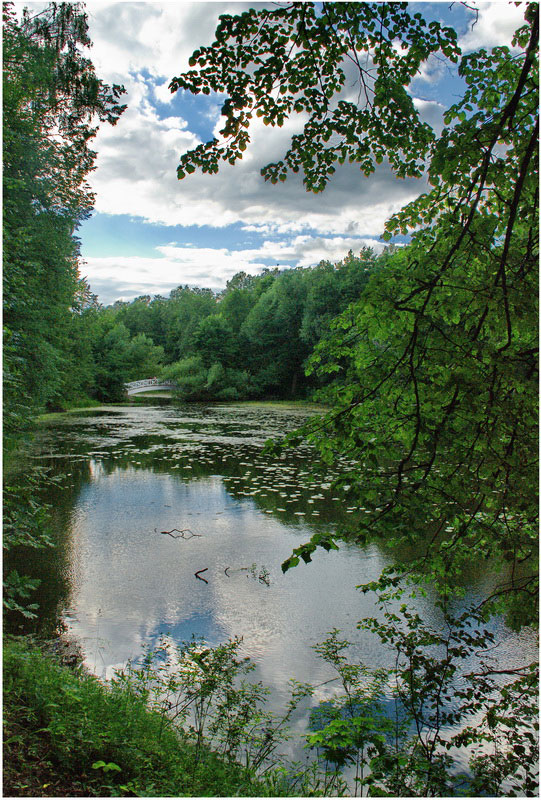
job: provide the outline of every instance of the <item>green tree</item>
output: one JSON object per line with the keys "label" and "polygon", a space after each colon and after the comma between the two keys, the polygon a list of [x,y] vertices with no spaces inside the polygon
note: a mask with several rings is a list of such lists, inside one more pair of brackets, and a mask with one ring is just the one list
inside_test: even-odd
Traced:
{"label": "green tree", "polygon": [[227,322],[230,328],[238,334],[245,319],[256,301],[255,287],[260,279],[248,275],[243,272],[239,272],[231,280],[227,282],[226,288],[219,298],[219,307],[220,313]]}
{"label": "green tree", "polygon": [[195,355],[180,360],[164,368],[161,373],[161,378],[175,383],[177,387],[175,391],[178,397],[184,400],[191,401],[196,401],[206,399],[208,390],[212,386],[207,386],[207,380],[208,370],[204,365],[200,356]]}
{"label": "green tree", "polygon": [[76,403],[84,402],[95,394],[95,364],[93,348],[93,340],[96,324],[96,317],[99,312],[100,306],[95,295],[91,292],[85,280],[80,278],[76,296],[73,303],[70,316],[67,343],[64,349],[65,365],[62,372],[61,400]]}
{"label": "green tree", "polygon": [[365,247],[357,257],[350,251],[343,260],[334,265],[327,261],[322,262],[316,267],[309,271],[307,277],[307,295],[300,333],[301,339],[313,348],[328,330],[330,322],[353,301],[357,300],[368,282],[369,277],[374,268],[375,260],[372,250]]}
{"label": "green tree", "polygon": [[[387,222],[385,239],[396,233],[411,235],[411,245],[393,254],[387,266],[376,274],[362,300],[334,324],[335,332],[313,359],[312,370],[342,374],[325,397],[335,408],[323,421],[308,426],[306,433],[329,461],[341,452],[355,455],[364,466],[342,480],[375,511],[369,529],[422,538],[430,533],[441,562],[438,568],[448,576],[463,557],[499,557],[522,569],[501,595],[521,596],[519,604],[526,616],[536,579],[533,571],[536,507],[535,465],[537,270],[537,88],[538,18],[536,4],[525,4],[525,24],[514,34],[515,53],[507,47],[476,51],[460,59],[459,72],[466,86],[462,99],[447,110],[441,136],[421,122],[406,89],[421,65],[432,53],[456,63],[460,57],[456,32],[410,12],[405,3],[296,4],[221,17],[214,44],[194,51],[189,70],[170,84],[196,93],[225,92],[223,137],[199,146],[182,157],[179,178],[197,168],[215,173],[221,160],[235,161],[245,150],[254,113],[269,124],[281,125],[290,114],[308,113],[308,120],[281,162],[263,168],[266,179],[285,179],[287,170],[303,169],[307,189],[323,190],[338,161],[353,160],[369,175],[385,155],[397,176],[420,175],[426,166],[430,189]],[[344,102],[339,96],[346,82],[343,59],[354,63],[361,88],[358,104]],[[275,312],[278,300],[269,296],[265,316]],[[255,328],[256,305],[245,322]]]}
{"label": "green tree", "polygon": [[4,58],[3,107],[4,229],[4,317],[6,350],[4,365],[6,380],[6,430],[17,430],[21,424],[20,415],[14,411],[22,398],[29,407],[42,406],[61,396],[70,338],[71,310],[79,288],[78,263],[78,244],[73,232],[92,207],[93,197],[84,179],[93,166],[95,154],[89,146],[98,122],[105,121],[114,124],[125,107],[120,105],[118,99],[124,90],[118,86],[109,87],[97,78],[92,64],[83,51],[90,43],[85,15],[77,4],[53,4],[35,15],[25,10],[19,23],[11,4],[4,6],[3,46]]}
{"label": "green tree", "polygon": [[288,270],[277,276],[267,290],[263,292],[247,317],[242,327],[242,331],[248,342],[249,348],[247,359],[251,371],[254,376],[255,387],[258,394],[269,394],[285,397],[295,396],[299,389],[303,374],[302,365],[310,351],[301,339],[300,334],[306,294],[306,287],[301,270]]}
{"label": "green tree", "polygon": [[101,329],[95,328],[93,339],[93,347],[95,363],[96,386],[95,391],[99,399],[109,401],[118,401],[124,398],[124,382],[152,377],[161,370],[164,355],[162,346],[154,345],[152,340],[142,332],[131,337],[128,328],[121,322],[117,322],[117,316],[113,313],[104,316],[99,322]]}
{"label": "green tree", "polygon": [[193,289],[186,286],[173,290],[163,312],[163,322],[165,333],[165,351],[169,361],[175,361],[194,354],[195,350],[194,340],[195,332],[200,321],[216,311],[216,298],[210,289]]}
{"label": "green tree", "polygon": [[[416,543],[420,557],[406,567],[392,567],[366,589],[401,593],[407,576],[435,585],[444,597],[453,590],[464,562],[487,560],[504,576],[492,596],[466,618],[452,659],[463,659],[470,626],[482,615],[504,609],[512,626],[536,622],[537,568],[537,445],[538,97],[538,11],[536,3],[524,3],[524,24],[514,35],[513,46],[479,50],[461,57],[455,32],[412,12],[406,3],[295,3],[221,18],[213,45],[194,51],[189,70],[170,85],[197,93],[226,92],[222,134],[181,157],[179,179],[197,169],[216,173],[222,160],[234,163],[248,147],[250,119],[259,115],[266,124],[280,125],[295,112],[308,115],[302,133],[295,135],[283,159],[261,170],[269,181],[285,180],[288,171],[303,171],[307,190],[322,191],[338,165],[349,159],[368,176],[385,157],[398,177],[428,175],[429,189],[386,223],[385,240],[399,233],[410,237],[410,244],[387,255],[358,302],[342,313],[312,358],[311,370],[335,379],[322,395],[333,411],[305,426],[292,440],[307,438],[330,464],[343,455],[358,462],[336,482],[346,496],[369,511],[358,523],[360,542],[382,535],[386,540]],[[419,118],[407,89],[422,63],[432,54],[458,63],[465,93],[444,115],[445,127],[439,136]],[[484,705],[486,730],[468,730],[469,742],[483,740],[498,724],[514,732],[512,690],[488,684],[492,669],[487,666],[475,697]],[[500,790],[507,769],[529,774],[526,751],[512,732],[492,769],[483,758],[472,764],[482,791]],[[357,71],[359,103],[343,100],[347,63]],[[377,633],[403,647],[398,616],[386,627],[376,622]],[[330,548],[328,537],[295,550],[284,569],[310,557],[318,542]],[[431,641],[428,635],[413,653],[422,664]],[[422,684],[422,670],[408,696],[412,701]],[[525,777],[524,792],[532,793],[532,780]]]}
{"label": "green tree", "polygon": [[234,335],[222,314],[211,314],[200,321],[194,333],[194,345],[206,368],[217,361],[226,366],[233,366],[235,361],[235,348]]}

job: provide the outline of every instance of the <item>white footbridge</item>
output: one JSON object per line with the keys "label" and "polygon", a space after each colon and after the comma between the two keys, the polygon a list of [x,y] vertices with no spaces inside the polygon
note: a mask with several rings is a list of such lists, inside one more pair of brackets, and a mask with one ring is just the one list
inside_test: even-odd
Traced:
{"label": "white footbridge", "polygon": [[150,378],[152,379],[147,379],[130,382],[124,384],[128,396],[134,395],[140,393],[152,391],[170,391],[176,388],[176,384],[172,382],[162,381],[157,378]]}

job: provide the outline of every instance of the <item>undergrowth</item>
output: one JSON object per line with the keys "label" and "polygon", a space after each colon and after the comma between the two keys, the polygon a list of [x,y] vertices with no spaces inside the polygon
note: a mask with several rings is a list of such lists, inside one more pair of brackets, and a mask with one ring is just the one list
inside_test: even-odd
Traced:
{"label": "undergrowth", "polygon": [[34,643],[25,639],[7,639],[4,645],[4,796],[266,796],[277,792],[245,768],[218,755],[174,726],[172,722],[147,707],[143,699],[119,685],[104,686],[98,679],[79,670],[70,670],[44,652]]}

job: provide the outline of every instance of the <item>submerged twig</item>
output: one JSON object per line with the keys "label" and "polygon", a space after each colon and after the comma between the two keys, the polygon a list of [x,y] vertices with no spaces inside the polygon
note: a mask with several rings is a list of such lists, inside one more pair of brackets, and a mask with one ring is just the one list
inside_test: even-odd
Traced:
{"label": "submerged twig", "polygon": [[208,584],[208,581],[204,578],[200,577],[200,574],[208,570],[208,568],[203,568],[203,569],[196,571],[194,574],[196,578]]}

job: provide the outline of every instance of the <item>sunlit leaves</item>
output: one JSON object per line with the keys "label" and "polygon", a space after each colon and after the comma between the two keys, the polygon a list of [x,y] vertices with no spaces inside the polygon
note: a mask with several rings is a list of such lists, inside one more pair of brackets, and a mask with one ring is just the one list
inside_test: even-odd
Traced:
{"label": "sunlit leaves", "polygon": [[[204,172],[215,173],[221,160],[234,164],[248,146],[250,121],[255,114],[265,125],[280,126],[295,113],[307,116],[302,133],[293,136],[290,148],[283,159],[262,169],[263,176],[272,183],[282,182],[289,172],[302,172],[307,190],[321,192],[340,163],[356,163],[366,176],[387,157],[397,177],[421,176],[434,139],[433,129],[421,121],[406,88],[428,56],[440,52],[453,63],[458,57],[456,32],[435,22],[427,24],[420,14],[410,15],[405,4],[337,3],[300,3],[268,10],[251,10],[237,16],[222,15],[213,46],[196,49],[189,62],[192,69],[172,80],[170,89],[227,95],[221,110],[226,122],[220,133],[223,138],[200,145],[182,157],[178,173],[180,179],[188,173],[188,165],[199,167]],[[356,77],[348,77],[353,68]]]}
{"label": "sunlit leaves", "polygon": [[410,566],[443,592],[473,560],[490,561],[497,570],[513,565],[512,588],[498,587],[485,610],[506,609],[513,627],[534,620],[537,565],[536,409],[537,405],[537,276],[538,259],[536,139],[537,135],[537,19],[528,11],[530,34],[522,53],[512,56],[507,48],[475,52],[463,59],[460,69],[468,84],[463,98],[448,111],[447,127],[431,149],[430,190],[390,219],[384,238],[414,232],[409,246],[388,250],[359,301],[331,323],[332,333],[319,342],[308,369],[321,377],[336,375],[336,380],[319,396],[332,410],[321,420],[310,421],[303,432],[329,464],[345,452],[359,460],[359,469],[335,484],[347,486],[347,496],[371,512],[369,519],[359,519],[359,535],[420,547]]}
{"label": "sunlit leaves", "polygon": [[291,568],[298,565],[301,558],[305,563],[310,563],[314,552],[320,547],[327,551],[339,549],[331,535],[324,533],[317,533],[312,536],[309,542],[304,544],[299,547],[294,549],[292,555],[282,563],[282,572],[286,572]]}

